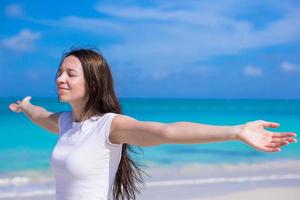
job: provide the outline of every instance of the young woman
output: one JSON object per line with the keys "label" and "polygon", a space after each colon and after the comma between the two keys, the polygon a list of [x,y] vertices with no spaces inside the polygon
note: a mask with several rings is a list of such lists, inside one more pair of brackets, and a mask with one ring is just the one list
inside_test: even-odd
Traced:
{"label": "young woman", "polygon": [[149,146],[180,143],[185,144],[215,142],[233,140],[241,141],[260,151],[271,152],[279,152],[281,147],[295,141],[296,133],[288,132],[276,133],[264,129],[267,128],[276,128],[280,124],[260,120],[234,126],[217,126],[186,122],[164,123],[139,121],[129,116],[123,115],[113,87],[113,79],[107,62],[99,52],[89,49],[77,49],[66,53],[63,57],[58,70],[56,78],[59,100],[71,105],[72,111],[68,112],[54,113],[30,103],[31,96],[26,97],[21,101],[8,105],[13,112],[23,112],[36,124],[54,133],[58,134],[59,138],[51,157],[51,167],[54,173],[56,181],[56,200],[63,200],[92,199],[96,200],[107,199],[135,199],[139,184],[143,184],[141,171],[129,156],[128,152],[130,145]]}

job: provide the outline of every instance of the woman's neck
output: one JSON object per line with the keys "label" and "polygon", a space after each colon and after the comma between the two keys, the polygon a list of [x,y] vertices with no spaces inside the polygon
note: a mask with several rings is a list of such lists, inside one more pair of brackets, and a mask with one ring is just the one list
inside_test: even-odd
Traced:
{"label": "woman's neck", "polygon": [[84,110],[84,106],[80,106],[85,104],[79,104],[77,105],[71,105],[72,107],[72,113],[73,119],[75,122],[79,122],[85,120],[84,118],[83,120],[84,115],[83,117]]}

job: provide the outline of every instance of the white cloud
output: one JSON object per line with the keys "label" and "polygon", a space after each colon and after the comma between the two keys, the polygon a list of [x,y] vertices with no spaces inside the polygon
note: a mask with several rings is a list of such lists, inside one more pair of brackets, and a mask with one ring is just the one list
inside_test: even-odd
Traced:
{"label": "white cloud", "polygon": [[5,10],[5,14],[10,17],[22,17],[24,14],[22,7],[18,4],[11,4],[7,6],[6,6]]}
{"label": "white cloud", "polygon": [[[67,16],[57,20],[36,20],[36,22],[56,27],[67,28],[85,32],[97,35],[99,39],[102,35],[116,38],[117,42],[112,43],[101,49],[106,55],[110,55],[111,59],[126,63],[131,62],[135,67],[142,68],[147,68],[151,70],[161,68],[170,68],[166,71],[177,68],[184,68],[193,63],[210,58],[214,56],[225,55],[232,55],[237,54],[245,50],[271,47],[275,45],[288,44],[292,42],[300,41],[300,8],[292,5],[272,2],[230,0],[216,3],[209,1],[193,1],[188,4],[177,1],[157,1],[150,6],[138,6],[136,2],[134,6],[127,3],[120,6],[106,4],[102,1],[94,8],[99,12],[107,17],[97,18],[89,18],[77,16]],[[258,7],[265,7],[274,11],[278,17],[271,18],[258,28],[254,25],[256,21],[242,17],[244,12],[251,12],[252,8]]]}
{"label": "white cloud", "polygon": [[[163,52],[167,44],[169,49],[176,49],[181,52],[182,47],[191,47],[190,50],[204,58],[217,55],[230,54],[234,54],[246,49],[250,49],[282,44],[300,39],[300,22],[298,19],[300,16],[300,8],[290,10],[283,8],[277,12],[283,17],[279,19],[271,21],[263,27],[259,29],[254,29],[252,21],[236,18],[233,14],[239,13],[240,1],[230,1],[225,4],[220,3],[196,2],[191,3],[189,7],[183,5],[180,9],[172,4],[164,3],[150,7],[142,7],[127,5],[120,6],[104,5],[97,5],[95,9],[99,12],[112,16],[114,18],[86,18],[78,16],[68,16],[56,21],[43,20],[38,22],[55,26],[59,23],[61,27],[65,27],[87,31],[90,33],[109,33],[124,40],[124,42],[115,48],[126,47],[131,44],[140,46],[139,51],[144,48],[148,51],[155,44],[159,44]],[[254,3],[243,2],[246,4],[242,9],[247,9],[248,5],[253,6]],[[275,6],[269,2],[268,7]],[[142,46],[135,43],[139,43],[143,42]],[[159,49],[154,50],[159,52]],[[255,4],[262,4],[258,2]]]}
{"label": "white cloud", "polygon": [[[244,2],[241,9],[240,1],[231,1],[225,4],[199,3],[194,1],[190,7],[183,6],[178,8],[168,7],[168,5],[161,5],[144,8],[144,7],[122,5],[122,8],[114,6],[97,5],[95,10],[113,17],[112,24],[118,24],[122,27],[121,31],[111,31],[116,35],[123,39],[122,43],[113,45],[106,49],[115,59],[126,60],[135,60],[138,66],[144,66],[144,63],[149,63],[153,66],[158,66],[152,58],[157,58],[162,66],[172,66],[177,67],[177,63],[187,66],[191,62],[202,60],[215,56],[237,54],[244,50],[261,48],[276,45],[286,44],[300,39],[300,12],[300,8],[280,7],[275,3],[267,7],[273,7],[274,12],[278,12],[279,17],[266,23],[261,27],[255,29],[254,21],[247,20],[242,18],[236,18],[234,14],[240,14],[247,9],[249,4],[253,7],[258,6],[253,3]],[[93,27],[86,23],[85,26]],[[89,31],[93,31],[91,27]]]}
{"label": "white cloud", "polygon": [[3,47],[11,50],[17,52],[27,52],[32,51],[35,47],[35,42],[41,38],[41,33],[32,31],[27,29],[23,29],[16,35],[6,39],[3,39],[1,42],[1,46],[3,46]]}
{"label": "white cloud", "polygon": [[[67,26],[76,29],[81,29],[94,32],[97,33],[103,33],[117,31],[122,31],[123,26],[120,24],[113,23],[109,21],[97,18],[85,18],[74,16],[69,16],[61,19],[59,24],[62,26]],[[54,21],[54,25],[57,25],[56,21],[55,23]]]}
{"label": "white cloud", "polygon": [[263,72],[262,69],[251,65],[247,65],[249,66],[245,66],[243,69],[243,73],[245,76],[252,77],[259,77],[263,76]]}
{"label": "white cloud", "polygon": [[300,72],[300,66],[298,66],[289,62],[283,62],[280,67],[283,71],[288,72],[292,72],[290,73],[296,72]]}
{"label": "white cloud", "polygon": [[[211,76],[215,76],[218,73],[220,73],[220,70],[217,68],[213,66],[203,66],[189,65],[191,66],[179,67],[169,68],[167,67],[155,69],[152,73],[151,71],[151,78],[156,81],[166,79],[173,76],[182,77],[189,77],[206,78]],[[146,76],[147,78],[147,75],[143,74],[140,76]]]}

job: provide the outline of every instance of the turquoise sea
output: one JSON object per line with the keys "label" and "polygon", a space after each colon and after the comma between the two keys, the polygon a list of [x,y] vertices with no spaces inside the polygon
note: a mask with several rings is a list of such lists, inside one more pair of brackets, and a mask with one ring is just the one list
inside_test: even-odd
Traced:
{"label": "turquoise sea", "polygon": [[[278,122],[282,125],[273,131],[292,131],[300,134],[300,100],[241,100],[219,99],[120,99],[124,114],[143,121],[156,121],[168,123],[179,121],[188,121],[192,122],[219,125],[234,125],[244,123],[248,121],[260,119]],[[16,197],[16,193],[24,195],[45,194],[53,192],[53,178],[49,166],[51,152],[57,140],[57,136],[43,129],[32,123],[24,114],[14,113],[7,108],[10,103],[20,99],[21,98],[0,98],[0,121],[1,129],[0,133],[1,137],[0,144],[0,198]],[[267,153],[259,152],[246,145],[239,142],[217,142],[219,143],[184,145],[163,145],[152,147],[145,147],[137,154],[131,155],[143,165],[150,166],[171,166],[173,167],[193,164],[214,165],[222,165],[246,163],[251,164],[272,161],[300,161],[300,143],[294,143],[282,149],[281,153]],[[31,101],[33,104],[40,105],[49,110],[57,112],[71,109],[67,104],[59,103],[56,98],[37,98],[33,97]]]}

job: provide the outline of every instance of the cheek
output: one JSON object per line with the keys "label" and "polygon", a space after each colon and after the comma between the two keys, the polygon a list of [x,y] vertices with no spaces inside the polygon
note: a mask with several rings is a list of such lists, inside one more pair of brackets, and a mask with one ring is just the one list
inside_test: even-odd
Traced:
{"label": "cheek", "polygon": [[86,85],[85,87],[85,82],[81,80],[77,80],[79,81],[74,82],[74,86],[73,90],[74,89],[76,93],[80,94],[81,96],[85,96],[87,94]]}
{"label": "cheek", "polygon": [[85,82],[80,79],[72,79],[74,80],[69,80],[70,87],[72,87],[72,89],[76,90],[80,89],[84,87]]}

